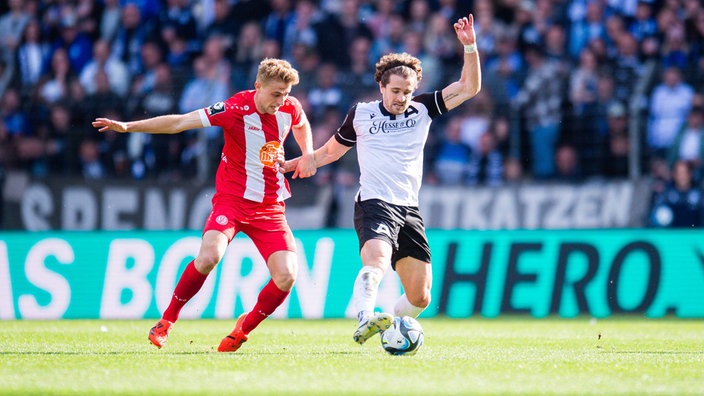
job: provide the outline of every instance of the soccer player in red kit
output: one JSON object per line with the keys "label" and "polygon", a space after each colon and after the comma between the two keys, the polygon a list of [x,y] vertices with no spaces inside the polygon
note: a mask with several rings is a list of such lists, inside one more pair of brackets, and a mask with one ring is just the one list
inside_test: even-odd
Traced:
{"label": "soccer player in red kit", "polygon": [[240,230],[250,237],[264,258],[272,278],[260,292],[257,302],[250,312],[240,315],[233,331],[220,342],[218,352],[235,352],[248,338],[248,334],[276,309],[290,293],[297,276],[297,262],[294,238],[284,215],[285,201],[291,194],[287,181],[277,169],[284,159],[282,145],[290,130],[304,155],[294,174],[300,177],[311,177],[316,171],[313,155],[311,128],[299,101],[290,95],[292,86],[299,82],[298,72],[284,59],[264,59],[259,66],[254,89],[237,93],[225,101],[184,114],[165,115],[142,120],[127,122],[98,118],[91,124],[101,131],[160,133],[173,134],[187,130],[211,126],[222,127],[225,139],[215,184],[216,192],[212,200],[213,207],[203,229],[202,242],[196,258],[187,265],[176,286],[170,303],[162,317],[149,333],[149,341],[159,348],[163,346],[183,306],[200,290],[208,275],[221,260],[229,243]]}

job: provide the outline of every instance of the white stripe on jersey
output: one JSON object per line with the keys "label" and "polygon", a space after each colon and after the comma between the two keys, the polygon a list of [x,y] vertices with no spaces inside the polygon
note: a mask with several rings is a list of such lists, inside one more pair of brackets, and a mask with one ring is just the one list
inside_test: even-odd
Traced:
{"label": "white stripe on jersey", "polygon": [[[244,133],[245,143],[247,148],[245,161],[246,181],[246,188],[244,194],[244,198],[256,202],[262,202],[265,194],[265,183],[263,175],[263,165],[259,157],[259,149],[265,145],[266,141],[262,128],[261,120],[257,112],[244,116]],[[249,149],[256,148],[256,150]]]}
{"label": "white stripe on jersey", "polygon": [[[276,112],[276,116],[278,128],[279,136],[279,141],[283,141],[283,140],[291,126],[292,122],[292,118],[291,114],[282,112]],[[278,200],[283,200],[289,198],[290,194],[286,187],[284,180],[285,178],[284,174],[280,172],[276,172],[278,180],[278,186],[277,194]]]}

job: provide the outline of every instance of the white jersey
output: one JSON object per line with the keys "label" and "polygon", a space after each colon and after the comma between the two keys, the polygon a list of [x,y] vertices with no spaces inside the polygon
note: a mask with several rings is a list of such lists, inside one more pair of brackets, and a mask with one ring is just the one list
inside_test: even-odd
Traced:
{"label": "white jersey", "polygon": [[350,109],[343,123],[338,130],[335,136],[339,143],[350,147],[357,144],[357,152],[360,171],[360,200],[379,199],[391,204],[406,206],[418,206],[418,195],[423,174],[423,152],[432,119],[448,111],[439,90],[432,93],[422,94],[413,98],[407,111],[401,115],[393,115],[384,108],[381,101],[358,103]]}

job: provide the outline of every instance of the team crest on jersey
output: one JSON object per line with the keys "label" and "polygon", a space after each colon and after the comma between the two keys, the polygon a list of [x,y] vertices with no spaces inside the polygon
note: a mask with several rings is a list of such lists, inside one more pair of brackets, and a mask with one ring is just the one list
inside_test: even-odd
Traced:
{"label": "team crest on jersey", "polygon": [[279,141],[269,141],[264,145],[260,148],[259,155],[261,163],[265,166],[269,167],[273,167],[276,163],[276,159],[281,146]]}
{"label": "team crest on jersey", "polygon": [[225,106],[224,102],[221,101],[214,104],[207,108],[208,115],[212,116],[219,113],[223,112],[225,110]]}
{"label": "team crest on jersey", "polygon": [[215,220],[217,224],[223,225],[223,226],[228,224],[228,220],[227,216],[223,215],[218,215]]}

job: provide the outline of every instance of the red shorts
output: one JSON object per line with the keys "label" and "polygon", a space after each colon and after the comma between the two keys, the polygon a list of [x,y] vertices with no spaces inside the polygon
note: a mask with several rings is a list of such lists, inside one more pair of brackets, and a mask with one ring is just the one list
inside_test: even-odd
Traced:
{"label": "red shorts", "polygon": [[226,234],[229,243],[239,231],[249,236],[266,262],[271,254],[278,251],[296,251],[294,238],[285,216],[285,202],[269,203],[259,203],[241,198],[216,194],[213,199],[213,208],[206,221],[203,233],[209,230],[216,230]]}

